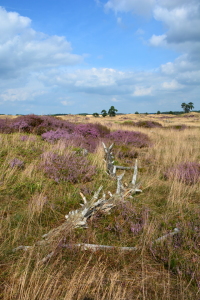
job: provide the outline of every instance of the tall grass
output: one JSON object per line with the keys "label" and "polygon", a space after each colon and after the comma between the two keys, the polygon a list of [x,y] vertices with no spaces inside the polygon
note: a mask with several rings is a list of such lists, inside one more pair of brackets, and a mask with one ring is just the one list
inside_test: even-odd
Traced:
{"label": "tall grass", "polygon": [[[106,174],[103,149],[100,138],[93,150],[85,157],[81,147],[71,141],[58,140],[53,143],[43,140],[40,136],[33,133],[25,133],[17,132],[0,134],[0,262],[0,299],[5,300],[76,300],[92,300],[169,299],[198,299],[200,295],[200,229],[199,216],[200,190],[199,179],[188,184],[176,176],[166,177],[166,172],[172,168],[176,169],[180,164],[191,163],[200,163],[200,132],[198,115],[196,113],[196,123],[184,130],[176,130],[170,127],[174,124],[191,122],[194,118],[174,117],[170,119],[171,123],[165,123],[160,116],[122,116],[114,118],[76,118],[79,116],[69,116],[69,121],[94,122],[105,124],[112,130],[138,131],[147,135],[151,143],[146,147],[133,149],[137,154],[139,165],[138,177],[143,193],[136,195],[124,202],[120,200],[109,216],[100,213],[89,220],[88,229],[76,229],[68,228],[58,234],[49,244],[38,245],[42,235],[59,226],[64,222],[64,215],[70,211],[79,208],[81,202],[80,191],[89,200],[101,184],[105,192],[110,191],[114,193],[116,189],[116,180]],[[66,159],[74,155],[85,160],[87,157],[87,165],[95,167],[95,174],[87,181],[80,179],[74,183],[62,179],[58,182],[41,167],[44,153],[53,153]],[[121,125],[125,120],[137,121],[149,119],[163,123],[161,128],[146,128]],[[74,246],[78,243],[90,243],[116,246],[112,250],[84,251]],[[179,233],[159,243],[153,242],[160,237],[172,231],[179,227]],[[132,146],[123,144],[119,144],[113,151],[117,154],[121,151],[129,153]],[[118,250],[118,246],[137,246],[139,250],[126,253]],[[126,164],[125,155],[117,155],[116,163],[122,165]],[[26,251],[20,250],[13,253],[13,249],[21,245],[33,246]],[[54,250],[54,254],[48,262],[42,265],[41,260]],[[14,158],[24,162],[21,166],[9,164]],[[127,164],[134,165],[134,156],[129,156]],[[130,180],[132,171],[126,171],[125,181]],[[112,142],[107,139],[105,141],[108,145]],[[68,243],[71,247],[62,247]]]}

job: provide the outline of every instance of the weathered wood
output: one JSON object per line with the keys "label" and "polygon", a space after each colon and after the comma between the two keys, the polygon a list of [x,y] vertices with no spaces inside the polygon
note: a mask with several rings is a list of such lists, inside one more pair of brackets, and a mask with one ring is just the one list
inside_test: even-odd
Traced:
{"label": "weathered wood", "polygon": [[101,250],[111,250],[128,251],[134,251],[138,250],[138,247],[121,247],[105,245],[93,244],[88,244],[83,243],[79,244],[63,244],[62,247],[65,248],[71,248],[76,247],[81,249],[82,250],[90,250],[94,251]]}
{"label": "weathered wood", "polygon": [[[74,228],[80,228],[78,227],[87,228],[88,226],[87,221],[93,216],[99,212],[108,214],[116,205],[120,201],[124,200],[128,197],[138,192],[143,192],[138,187],[140,186],[136,183],[137,179],[137,159],[134,167],[126,168],[128,167],[114,166],[113,156],[111,151],[113,146],[113,144],[107,148],[103,142],[103,144],[107,165],[107,169],[109,174],[116,177],[117,185],[116,191],[113,195],[110,191],[107,192],[108,196],[103,192],[100,198],[100,194],[103,188],[104,187],[100,186],[91,199],[87,200],[83,193],[80,193],[83,203],[80,204],[80,208],[69,212],[65,217],[66,221],[58,227],[54,228],[47,233],[42,236],[43,240],[37,242],[34,244],[38,246],[40,245],[51,244],[59,238],[62,239],[66,234],[70,230]],[[117,168],[125,170],[130,169],[134,169],[132,180],[129,184],[123,185],[122,180],[125,172],[120,175],[116,176],[116,172]],[[27,250],[33,247],[30,246],[20,246],[12,250],[14,251],[23,250]],[[44,258],[44,262],[51,258],[55,251],[54,251]],[[128,247],[119,247],[124,249],[128,250]],[[113,246],[105,246],[109,248],[109,247],[113,248]]]}

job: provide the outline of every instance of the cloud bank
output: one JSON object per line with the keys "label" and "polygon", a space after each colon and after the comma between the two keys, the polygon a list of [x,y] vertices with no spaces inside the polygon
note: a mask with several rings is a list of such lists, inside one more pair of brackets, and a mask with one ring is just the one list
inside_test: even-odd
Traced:
{"label": "cloud bank", "polygon": [[[33,29],[29,18],[22,16],[15,12],[8,12],[0,6],[0,105],[17,102],[34,103],[35,107],[44,105],[51,100],[52,109],[70,106],[73,112],[79,113],[78,105],[91,113],[97,109],[100,101],[107,103],[117,102],[118,110],[125,112],[126,107],[139,109],[156,107],[164,103],[164,109],[170,102],[175,106],[184,101],[190,101],[194,102],[199,94],[200,76],[200,1],[168,0],[110,0],[103,6],[107,13],[115,12],[116,15],[126,13],[136,14],[144,16],[150,16],[164,25],[164,32],[160,35],[154,34],[146,41],[147,47],[170,48],[180,53],[177,59],[161,65],[154,70],[134,71],[123,71],[112,68],[83,68],[81,64],[84,60],[84,56],[73,53],[72,44],[63,36],[50,36],[42,32],[38,32]],[[116,16],[118,23],[122,23],[121,17]],[[143,29],[139,27],[138,32],[145,33]],[[70,70],[71,65],[76,67]],[[101,4],[98,9],[102,9]]]}

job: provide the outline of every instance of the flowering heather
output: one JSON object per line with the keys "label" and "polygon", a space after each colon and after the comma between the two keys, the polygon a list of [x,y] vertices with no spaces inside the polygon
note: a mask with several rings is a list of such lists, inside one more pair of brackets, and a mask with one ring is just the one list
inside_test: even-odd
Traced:
{"label": "flowering heather", "polygon": [[60,129],[55,130],[57,131],[51,130],[46,132],[41,135],[41,137],[49,142],[53,142],[60,139],[66,139],[66,140],[71,138],[72,136],[72,134],[69,134],[66,130]]}
{"label": "flowering heather", "polygon": [[103,137],[108,134],[110,133],[110,131],[107,127],[100,124],[94,124],[90,123],[88,124],[78,124],[75,129],[75,132],[84,136],[85,137],[90,137],[94,138]]}
{"label": "flowering heather", "polygon": [[31,115],[27,115],[25,116],[21,116],[11,121],[9,127],[15,131],[17,131],[29,133],[35,133],[39,135],[43,134],[43,133],[51,130],[64,129],[69,133],[73,132],[75,125],[67,121],[64,121],[54,117],[50,116],[41,116]]}
{"label": "flowering heather", "polygon": [[53,130],[48,131],[42,134],[42,138],[50,142],[53,142],[62,139],[66,141],[66,145],[73,142],[74,147],[81,147],[86,149],[91,152],[93,152],[96,148],[99,142],[99,139],[109,133],[110,133],[110,131],[107,127],[100,124],[79,124],[77,125],[71,124],[74,125],[73,130],[69,131],[69,130],[65,128],[61,129]]}
{"label": "flowering heather", "polygon": [[95,173],[95,167],[91,166],[90,162],[86,157],[80,156],[77,155],[72,153],[72,154],[67,156],[59,155],[55,153],[51,152],[46,152],[42,154],[42,159],[41,166],[45,172],[48,177],[53,179],[57,182],[64,181],[73,183],[86,182],[91,181]]}
{"label": "flowering heather", "polygon": [[8,119],[0,119],[0,133],[11,133],[12,131],[12,129],[10,127],[10,122],[12,122]]}
{"label": "flowering heather", "polygon": [[139,132],[133,131],[129,131],[117,130],[119,131],[114,131],[107,135],[106,137],[111,140],[115,143],[118,144],[131,145],[138,148],[147,147],[150,145],[150,141],[148,136],[146,134]]}
{"label": "flowering heather", "polygon": [[101,135],[100,134],[96,127],[92,124],[78,124],[75,129],[75,132],[79,134],[79,135],[83,135],[84,137],[88,137],[88,136],[93,138],[97,138]]}
{"label": "flowering heather", "polygon": [[24,166],[24,162],[16,158],[12,159],[9,163],[10,167],[13,168],[22,168]]}
{"label": "flowering heather", "polygon": [[176,179],[190,185],[190,184],[194,184],[198,182],[199,182],[200,176],[200,163],[194,162],[187,162],[185,163],[179,164],[178,166],[170,168],[166,171],[164,175],[166,179],[172,178],[170,179]]}

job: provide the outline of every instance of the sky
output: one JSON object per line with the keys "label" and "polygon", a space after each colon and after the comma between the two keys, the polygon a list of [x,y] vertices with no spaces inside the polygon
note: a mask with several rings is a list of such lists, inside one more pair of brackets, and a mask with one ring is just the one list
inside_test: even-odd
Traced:
{"label": "sky", "polygon": [[68,0],[43,0],[37,1],[17,0],[0,0],[0,114],[69,114],[101,112],[103,109],[108,110],[112,105],[121,113],[153,113],[159,111],[180,111],[182,103],[194,102],[195,110],[200,110],[200,0]]}

